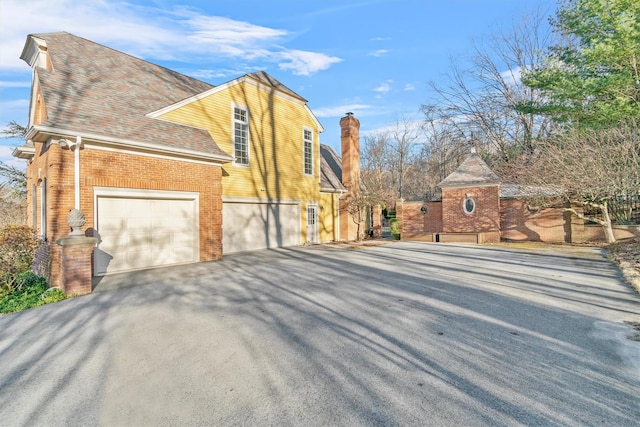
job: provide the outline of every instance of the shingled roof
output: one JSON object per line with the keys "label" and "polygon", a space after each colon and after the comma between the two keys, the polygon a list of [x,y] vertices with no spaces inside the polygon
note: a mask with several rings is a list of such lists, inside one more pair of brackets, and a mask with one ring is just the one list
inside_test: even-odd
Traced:
{"label": "shingled roof", "polygon": [[320,187],[322,191],[330,191],[337,192],[346,191],[346,188],[342,184],[342,171],[341,160],[333,150],[327,145],[320,144]]}
{"label": "shingled roof", "polygon": [[501,182],[500,177],[492,171],[486,163],[473,151],[462,163],[461,165],[437,185],[444,188],[460,186],[497,184]]}
{"label": "shingled roof", "polygon": [[229,155],[220,149],[206,130],[146,117],[145,114],[211,89],[212,85],[66,32],[31,35],[45,41],[52,66],[52,72],[40,67],[37,71],[47,113],[46,121],[37,126],[43,129],[47,128],[93,135],[109,140],[119,139],[204,153],[225,159],[230,159]]}

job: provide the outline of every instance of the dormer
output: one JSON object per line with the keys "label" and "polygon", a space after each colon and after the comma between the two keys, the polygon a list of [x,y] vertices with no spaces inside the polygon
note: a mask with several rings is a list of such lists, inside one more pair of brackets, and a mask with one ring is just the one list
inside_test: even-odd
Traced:
{"label": "dormer", "polygon": [[49,71],[52,70],[50,58],[49,60],[46,41],[30,34],[28,37],[20,58],[29,64],[34,69],[39,68],[43,68]]}

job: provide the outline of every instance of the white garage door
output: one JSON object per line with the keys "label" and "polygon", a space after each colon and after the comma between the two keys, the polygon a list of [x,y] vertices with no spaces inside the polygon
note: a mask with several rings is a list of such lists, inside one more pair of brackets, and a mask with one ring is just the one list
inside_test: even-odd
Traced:
{"label": "white garage door", "polygon": [[223,254],[250,250],[301,245],[300,220],[300,203],[258,203],[232,202],[224,201],[223,206]]}
{"label": "white garage door", "polygon": [[114,190],[96,194],[96,226],[100,241],[94,255],[95,275],[199,261],[198,195],[194,193],[143,191],[138,193]]}

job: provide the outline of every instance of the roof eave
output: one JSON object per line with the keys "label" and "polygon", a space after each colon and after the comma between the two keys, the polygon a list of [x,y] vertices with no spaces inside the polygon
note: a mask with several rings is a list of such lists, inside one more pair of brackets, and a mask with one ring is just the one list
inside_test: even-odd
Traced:
{"label": "roof eave", "polygon": [[443,189],[458,188],[464,188],[487,187],[501,186],[501,181],[491,181],[489,182],[486,181],[482,182],[478,182],[456,183],[439,183],[438,186]]}
{"label": "roof eave", "polygon": [[232,156],[214,154],[195,150],[191,150],[161,145],[126,139],[109,137],[109,136],[76,131],[67,129],[56,128],[38,125],[34,125],[29,130],[27,134],[27,138],[39,142],[43,142],[51,136],[65,137],[66,136],[79,136],[85,139],[98,142],[117,144],[118,146],[139,149],[154,152],[166,155],[176,155],[192,157],[220,164],[229,163],[235,160]]}
{"label": "roof eave", "polygon": [[15,147],[12,152],[12,156],[18,158],[23,159],[30,160],[34,157],[35,153],[35,147],[32,145],[27,144],[17,147]]}

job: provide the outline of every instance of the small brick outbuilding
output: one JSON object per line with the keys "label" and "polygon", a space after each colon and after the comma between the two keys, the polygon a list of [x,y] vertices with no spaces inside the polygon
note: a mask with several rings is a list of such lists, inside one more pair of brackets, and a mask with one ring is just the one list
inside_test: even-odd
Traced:
{"label": "small brick outbuilding", "polygon": [[[531,209],[520,195],[520,188],[516,185],[503,182],[476,153],[472,152],[455,171],[438,184],[443,193],[440,201],[397,201],[396,214],[401,223],[401,239],[406,240],[418,240],[436,242],[488,243],[502,241],[579,242],[605,239],[600,225],[591,225],[564,210],[555,208]],[[640,228],[631,226],[614,226],[614,234],[617,239],[640,235]]]}

